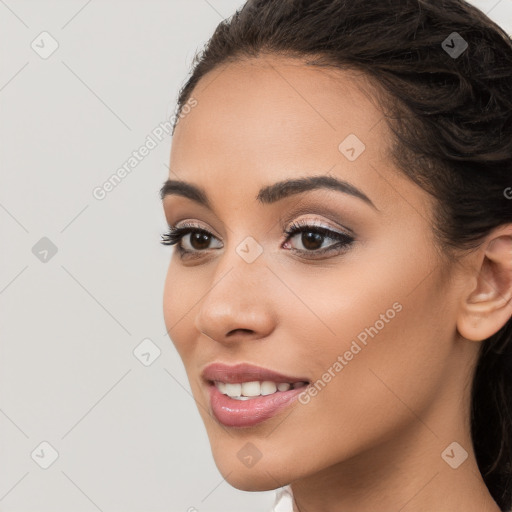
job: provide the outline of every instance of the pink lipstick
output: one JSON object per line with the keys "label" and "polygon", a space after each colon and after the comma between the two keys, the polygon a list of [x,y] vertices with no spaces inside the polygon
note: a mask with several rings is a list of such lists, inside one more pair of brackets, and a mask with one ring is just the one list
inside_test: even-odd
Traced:
{"label": "pink lipstick", "polygon": [[201,375],[206,382],[208,389],[211,410],[218,421],[225,426],[234,427],[248,427],[256,425],[272,417],[294,402],[298,395],[305,390],[309,382],[307,378],[287,375],[260,367],[244,363],[232,366],[221,363],[213,363],[204,368]]}

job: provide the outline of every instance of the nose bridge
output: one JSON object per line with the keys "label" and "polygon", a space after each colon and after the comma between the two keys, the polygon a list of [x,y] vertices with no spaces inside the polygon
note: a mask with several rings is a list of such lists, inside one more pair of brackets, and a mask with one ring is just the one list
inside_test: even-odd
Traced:
{"label": "nose bridge", "polygon": [[198,330],[216,340],[224,339],[229,332],[235,329],[242,329],[257,331],[261,334],[269,328],[272,320],[269,308],[268,300],[271,295],[266,289],[269,271],[266,265],[262,246],[253,238],[249,236],[227,250],[217,264],[209,289],[200,304],[196,314],[195,323]]}
{"label": "nose bridge", "polygon": [[248,230],[242,231],[240,230],[236,232],[231,232],[225,251],[218,263],[212,280],[212,284],[217,283],[222,286],[220,280],[229,279],[232,289],[236,289],[240,297],[244,296],[246,292],[249,294],[248,298],[253,297],[258,294],[258,292],[269,271],[266,265],[268,260],[265,254],[263,243],[260,243]]}

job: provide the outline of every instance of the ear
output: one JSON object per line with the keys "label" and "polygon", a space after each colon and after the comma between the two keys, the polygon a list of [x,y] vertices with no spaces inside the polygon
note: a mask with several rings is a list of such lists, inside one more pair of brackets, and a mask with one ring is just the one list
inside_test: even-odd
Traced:
{"label": "ear", "polygon": [[469,285],[462,299],[461,307],[457,321],[457,329],[464,338],[474,341],[482,341],[496,333],[512,316],[512,224],[495,229],[487,238],[475,254],[476,264],[468,278]]}

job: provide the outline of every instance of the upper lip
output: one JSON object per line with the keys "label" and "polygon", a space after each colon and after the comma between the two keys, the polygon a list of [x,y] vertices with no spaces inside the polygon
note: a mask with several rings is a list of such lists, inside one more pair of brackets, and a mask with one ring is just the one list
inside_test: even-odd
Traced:
{"label": "upper lip", "polygon": [[239,383],[255,381],[270,381],[280,383],[310,382],[305,378],[297,377],[285,375],[265,368],[246,363],[241,363],[234,365],[228,365],[220,362],[216,362],[206,366],[201,373],[202,377],[206,380],[211,381],[219,381],[227,383]]}

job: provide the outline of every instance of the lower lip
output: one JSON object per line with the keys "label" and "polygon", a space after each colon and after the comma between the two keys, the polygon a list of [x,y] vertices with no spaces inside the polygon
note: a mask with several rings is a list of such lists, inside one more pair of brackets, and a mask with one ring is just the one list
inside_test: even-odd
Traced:
{"label": "lower lip", "polygon": [[214,415],[219,422],[225,426],[232,427],[248,427],[256,425],[272,417],[289,405],[296,399],[299,394],[305,390],[308,386],[303,386],[299,388],[286,391],[277,391],[276,393],[247,400],[239,400],[233,399],[221,393],[213,383],[209,384],[209,394],[211,406]]}

